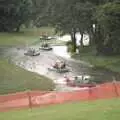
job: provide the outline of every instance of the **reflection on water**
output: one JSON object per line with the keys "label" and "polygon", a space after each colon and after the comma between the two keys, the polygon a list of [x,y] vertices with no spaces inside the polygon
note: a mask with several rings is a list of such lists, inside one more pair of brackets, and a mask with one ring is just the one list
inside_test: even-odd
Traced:
{"label": "reflection on water", "polygon": [[71,36],[69,35],[65,35],[63,36],[57,37],[58,40],[65,41],[70,41],[71,40]]}
{"label": "reflection on water", "polygon": [[[69,35],[66,35],[59,37],[56,39],[63,41],[70,41],[71,40],[71,36]],[[85,45],[89,45],[89,35],[87,34],[83,34],[83,44]],[[76,37],[76,41],[77,45],[80,45],[81,35],[78,31],[75,36]]]}
{"label": "reflection on water", "polygon": [[[83,34],[83,45],[89,45],[89,35],[87,34]],[[75,37],[76,35],[77,45],[80,45],[81,35],[78,31],[78,33],[76,33]]]}
{"label": "reflection on water", "polygon": [[70,55],[67,51],[67,47],[65,46],[54,46],[53,49],[53,53],[59,56],[67,58],[70,58]]}

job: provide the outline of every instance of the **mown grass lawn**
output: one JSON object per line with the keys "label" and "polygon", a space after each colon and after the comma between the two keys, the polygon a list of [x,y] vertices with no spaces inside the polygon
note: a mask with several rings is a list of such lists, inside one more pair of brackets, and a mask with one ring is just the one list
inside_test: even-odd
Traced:
{"label": "mown grass lawn", "polygon": [[57,105],[46,107],[29,110],[23,110],[8,112],[4,113],[0,113],[0,120],[119,120],[120,118],[120,99],[113,99],[111,100],[101,100],[90,102],[73,103]]}
{"label": "mown grass lawn", "polygon": [[33,29],[35,28],[31,29],[33,28],[29,29],[23,29],[19,32],[9,33],[0,33],[0,46],[6,45],[9,46],[24,45],[29,45],[41,40],[38,38],[43,34],[47,34],[48,36],[53,35],[54,35],[54,30],[53,28],[45,27],[41,27],[43,28],[35,29],[37,28]]}
{"label": "mown grass lawn", "polygon": [[[51,80],[48,78],[38,74],[27,71],[10,63],[7,59],[0,58],[0,94],[6,94],[11,93],[28,90],[52,90],[54,87],[52,80]],[[40,40],[39,38],[41,34],[46,32],[49,35],[53,35],[54,31],[54,29],[50,28],[42,27],[44,28],[36,29],[26,29],[19,31],[21,32],[15,33],[0,33],[0,47],[17,46],[29,45],[33,44],[37,42],[40,42]]]}
{"label": "mown grass lawn", "polygon": [[38,74],[27,71],[15,65],[10,63],[6,60],[2,59],[0,59],[0,94],[5,94],[17,92],[21,91],[32,90],[52,90],[54,88],[54,84],[53,84],[52,80],[51,80],[48,78],[41,75],[38,75]]}
{"label": "mown grass lawn", "polygon": [[[0,46],[17,46],[24,45],[24,46],[36,44],[42,43],[42,41],[40,41],[40,36],[44,35],[53,36],[55,35],[54,28],[46,27],[41,27],[41,28],[25,29],[21,29],[21,31],[20,32],[8,33],[0,33]],[[49,40],[45,41],[49,44],[56,45],[65,45],[66,42],[65,41],[61,41],[56,39],[51,39],[53,40]]]}
{"label": "mown grass lawn", "polygon": [[26,35],[23,33],[0,33],[0,46],[7,46],[5,45],[9,46],[24,45],[31,44],[37,41],[38,39],[39,41],[39,37],[35,36]]}
{"label": "mown grass lawn", "polygon": [[120,72],[120,56],[103,56],[101,55],[97,56],[95,52],[96,52],[94,48],[88,47],[87,47],[83,49],[82,48],[79,55],[73,55],[72,57],[76,59],[81,60],[88,62],[94,66],[100,68],[105,68],[110,70],[114,72]]}

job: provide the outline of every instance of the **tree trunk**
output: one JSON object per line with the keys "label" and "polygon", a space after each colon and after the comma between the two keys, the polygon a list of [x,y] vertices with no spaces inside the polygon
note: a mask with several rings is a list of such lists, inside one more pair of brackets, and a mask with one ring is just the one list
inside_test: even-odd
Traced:
{"label": "tree trunk", "polygon": [[19,26],[16,28],[16,32],[19,32],[20,30],[20,26]]}
{"label": "tree trunk", "polygon": [[91,32],[89,32],[89,44],[90,46],[94,46],[95,44],[95,32],[94,34],[91,30]]}
{"label": "tree trunk", "polygon": [[20,22],[16,28],[16,32],[19,32],[20,30],[21,23]]}
{"label": "tree trunk", "polygon": [[95,40],[96,32],[96,28],[93,28],[92,24],[91,27],[88,33],[89,33],[89,39],[90,37],[89,44],[90,46],[94,46],[95,44]]}
{"label": "tree trunk", "polygon": [[98,24],[95,36],[95,41],[97,53],[100,54],[98,53],[103,53],[103,49],[104,45],[103,46],[104,42],[104,37],[102,33],[103,32],[101,26],[99,25]]}
{"label": "tree trunk", "polygon": [[76,42],[76,36],[75,38],[76,31],[74,29],[71,34],[72,46],[73,47],[72,52],[76,52],[76,47],[77,49]]}
{"label": "tree trunk", "polygon": [[83,44],[83,33],[81,33],[80,45],[81,49],[84,45]]}

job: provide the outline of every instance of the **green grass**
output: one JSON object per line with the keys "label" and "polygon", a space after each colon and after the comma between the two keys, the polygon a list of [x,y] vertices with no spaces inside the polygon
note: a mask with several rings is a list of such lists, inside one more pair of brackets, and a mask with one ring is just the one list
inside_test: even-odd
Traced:
{"label": "green grass", "polygon": [[[10,33],[0,33],[0,46],[15,46],[19,45],[18,46],[22,45],[26,46],[27,45],[39,44],[40,42],[40,41],[39,37],[43,34],[45,34],[49,36],[53,36],[54,34],[54,28],[46,27],[41,27],[41,28],[25,29],[21,29],[21,31],[17,33],[18,32]],[[48,40],[47,43],[54,45],[64,45],[67,43],[64,41],[62,41],[54,39],[52,40]]]}
{"label": "green grass", "polygon": [[[9,61],[1,59],[0,60],[0,94],[5,94],[12,93],[20,91],[29,90],[49,90],[53,89],[54,86],[51,80],[43,76],[27,71],[21,68],[7,62]],[[10,33],[0,33],[0,44],[1,48],[3,46],[22,46],[38,44],[40,43],[40,41],[39,37],[44,34],[50,36],[54,35],[54,28],[48,27],[40,27],[42,28],[22,29],[21,30],[21,31],[17,33],[18,32]],[[60,41],[54,40],[51,40],[50,43],[53,44],[58,44],[56,45],[64,44]]]}
{"label": "green grass", "polygon": [[32,43],[37,41],[39,38],[40,37],[34,36],[24,35],[24,33],[18,33],[20,34],[16,33],[0,33],[0,46],[7,46],[5,45],[10,46],[23,45],[32,44]]}
{"label": "green grass", "polygon": [[94,53],[96,53],[95,49],[90,47],[87,47],[81,50],[79,55],[74,55],[72,56],[73,58],[83,60],[90,63],[91,64],[96,67],[105,68],[115,72],[120,72],[120,56],[103,56],[99,55],[101,56],[96,56],[96,54]]}
{"label": "green grass", "polygon": [[114,99],[110,100],[102,100],[91,102],[72,103],[67,104],[57,105],[36,109],[28,110],[23,110],[8,112],[4,113],[0,113],[0,120],[119,120],[120,118],[120,99]]}
{"label": "green grass", "polygon": [[45,33],[49,36],[54,34],[54,30],[53,28],[45,27],[41,27],[43,28],[36,29],[32,28],[34,29],[22,29],[20,32],[16,33],[17,32],[11,33],[0,33],[0,46],[7,46],[5,45],[10,46],[23,45],[27,45],[28,43],[28,45],[36,43],[38,40],[39,42],[39,36],[43,33]]}
{"label": "green grass", "polygon": [[[21,68],[9,63],[8,61],[4,59],[0,59],[0,94],[6,94],[11,93],[28,90],[52,90],[54,86],[52,81],[49,79],[43,76],[39,75],[38,74],[27,71]],[[17,33],[16,32],[12,33],[0,33],[0,46],[18,46],[31,45],[36,44],[40,42],[39,36],[43,33],[47,33],[48,35],[52,35],[54,34],[54,30],[53,28],[45,27],[41,27],[43,28],[35,29],[21,29],[21,31]]]}
{"label": "green grass", "polygon": [[50,80],[50,79],[38,74],[27,71],[10,63],[9,62],[9,61],[2,59],[0,59],[0,94],[5,94],[17,92],[21,91],[30,90],[52,90],[54,86],[52,80]]}

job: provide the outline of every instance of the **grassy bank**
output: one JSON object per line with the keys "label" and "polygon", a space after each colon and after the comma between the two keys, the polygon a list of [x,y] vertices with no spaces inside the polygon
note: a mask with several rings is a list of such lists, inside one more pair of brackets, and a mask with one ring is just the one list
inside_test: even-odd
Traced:
{"label": "grassy bank", "polygon": [[[21,68],[9,63],[7,60],[1,58],[0,61],[0,94],[5,94],[12,93],[20,91],[31,90],[52,90],[54,86],[52,81],[49,79],[43,76],[39,75],[38,74],[27,71]],[[46,32],[49,35],[53,35],[54,33],[54,29],[46,27],[42,27],[44,28],[36,29],[22,29],[20,32],[16,33],[0,33],[0,46],[13,46],[28,45],[26,44],[30,45],[38,42],[39,44],[40,40],[39,37],[41,34]]]}
{"label": "grassy bank", "polygon": [[35,73],[29,72],[12,64],[8,63],[8,61],[3,59],[0,59],[0,94],[4,94],[17,92],[21,91],[30,90],[52,90],[54,86],[51,80],[43,76],[39,75]]}
{"label": "grassy bank", "polygon": [[44,33],[45,33],[50,36],[51,35],[55,34],[54,33],[54,29],[53,28],[45,27],[41,27],[43,28],[35,29],[22,29],[20,32],[16,33],[18,32],[10,33],[0,33],[0,46],[6,45],[9,46],[24,45],[29,45],[35,43],[40,40],[39,37],[41,35]]}
{"label": "grassy bank", "polygon": [[[7,46],[5,45],[10,46],[14,46],[25,45],[23,46],[34,44],[39,44],[40,42],[40,41],[39,37],[44,34],[48,35],[49,36],[53,36],[54,34],[54,28],[46,27],[40,27],[42,28],[25,29],[21,29],[21,31],[20,32],[8,33],[0,33],[0,46]],[[48,40],[47,42],[54,45],[65,45],[66,42],[64,41],[62,41],[55,39],[51,40]]]}
{"label": "grassy bank", "polygon": [[105,68],[115,72],[120,72],[120,56],[97,56],[96,53],[95,48],[87,47],[85,48],[80,50],[80,54],[78,55],[73,55],[72,57],[78,60],[82,60],[88,62],[94,66],[97,67],[101,68]]}
{"label": "grassy bank", "polygon": [[39,119],[46,120],[119,120],[120,118],[120,99],[114,99],[110,100],[101,100],[93,102],[89,102],[75,103],[68,104],[58,105],[51,106],[46,108],[34,109],[32,111],[28,110],[23,110],[11,112],[4,113],[0,113],[0,119],[3,120],[41,120]]}

